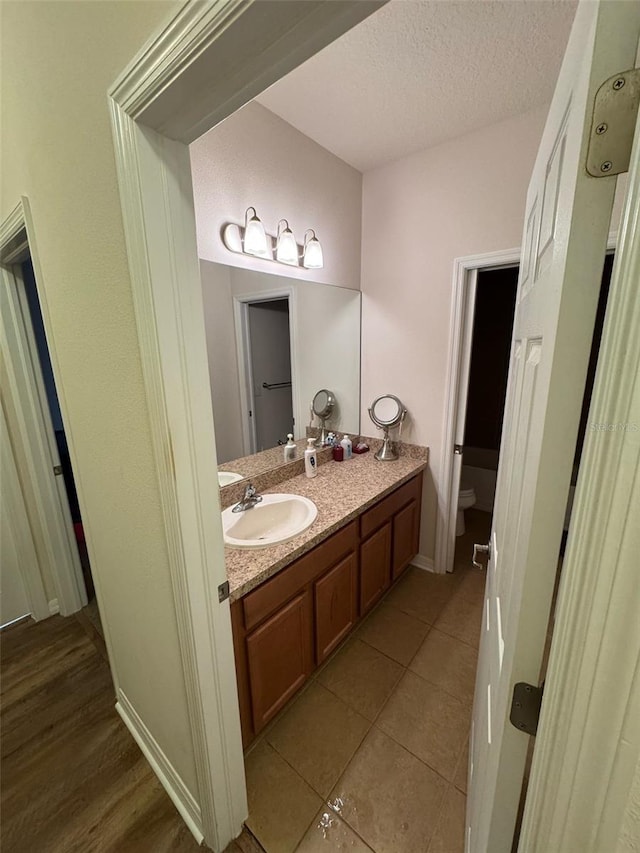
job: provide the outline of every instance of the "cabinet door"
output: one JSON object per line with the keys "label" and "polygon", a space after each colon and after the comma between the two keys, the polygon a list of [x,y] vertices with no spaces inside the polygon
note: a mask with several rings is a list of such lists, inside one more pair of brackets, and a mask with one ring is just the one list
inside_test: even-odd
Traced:
{"label": "cabinet door", "polygon": [[306,590],[283,607],[246,638],[247,660],[252,706],[254,733],[257,734],[303,684],[312,670],[311,607],[310,590]]}
{"label": "cabinet door", "polygon": [[393,517],[393,553],[392,574],[393,580],[404,570],[418,551],[419,544],[418,540],[419,534],[419,503],[414,500]]}
{"label": "cabinet door", "polygon": [[333,650],[351,630],[357,619],[357,553],[351,553],[314,584],[316,661],[319,665]]}
{"label": "cabinet door", "polygon": [[361,545],[360,557],[361,569],[360,602],[362,616],[371,609],[389,586],[391,581],[391,522],[387,522]]}

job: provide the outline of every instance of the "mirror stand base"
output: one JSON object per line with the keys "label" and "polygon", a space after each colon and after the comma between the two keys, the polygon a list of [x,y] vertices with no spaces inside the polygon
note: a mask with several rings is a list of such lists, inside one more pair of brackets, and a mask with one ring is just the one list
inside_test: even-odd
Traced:
{"label": "mirror stand base", "polygon": [[399,459],[399,455],[396,449],[395,444],[390,438],[388,429],[385,431],[383,444],[379,451],[375,455],[375,459],[379,461],[391,461]]}

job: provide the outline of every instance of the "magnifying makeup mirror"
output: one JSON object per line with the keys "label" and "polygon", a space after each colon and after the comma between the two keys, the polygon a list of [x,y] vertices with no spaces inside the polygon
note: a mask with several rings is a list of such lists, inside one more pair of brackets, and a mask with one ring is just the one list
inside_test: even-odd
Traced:
{"label": "magnifying makeup mirror", "polygon": [[402,424],[408,411],[396,395],[386,394],[375,399],[368,411],[372,421],[376,426],[384,431],[384,440],[381,449],[375,454],[375,458],[380,461],[391,461],[399,458],[394,442],[390,438],[390,430],[396,427],[400,428],[398,438],[400,438]]}
{"label": "magnifying makeup mirror", "polygon": [[321,434],[317,443],[316,441],[317,446],[325,446],[327,434],[325,426],[327,421],[333,410],[335,403],[335,397],[328,389],[321,389],[315,395],[312,402],[312,408],[313,414],[319,418],[321,422]]}

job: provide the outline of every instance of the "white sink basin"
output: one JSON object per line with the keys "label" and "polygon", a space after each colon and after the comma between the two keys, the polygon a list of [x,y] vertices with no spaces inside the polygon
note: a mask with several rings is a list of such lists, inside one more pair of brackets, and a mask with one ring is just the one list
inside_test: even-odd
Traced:
{"label": "white sink basin", "polygon": [[288,494],[270,494],[264,495],[261,502],[246,511],[234,513],[232,506],[222,512],[222,519],[225,543],[231,547],[247,549],[268,547],[289,540],[305,530],[312,524],[317,515],[317,506],[305,497]]}
{"label": "white sink basin", "polygon": [[222,487],[241,480],[243,479],[243,475],[233,472],[228,472],[218,471],[219,486]]}

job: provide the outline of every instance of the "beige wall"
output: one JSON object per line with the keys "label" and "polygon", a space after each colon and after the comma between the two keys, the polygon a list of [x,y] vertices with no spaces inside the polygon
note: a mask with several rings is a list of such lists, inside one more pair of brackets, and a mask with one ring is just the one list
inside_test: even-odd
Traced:
{"label": "beige wall", "polygon": [[160,502],[151,445],[117,187],[106,93],[116,76],[176,4],[150,2],[2,2],[2,104],[1,215],[4,219],[23,194],[30,200],[43,276],[38,283],[49,315],[54,368],[74,466],[101,611],[107,627],[113,666],[121,688],[196,797],[197,789]]}
{"label": "beige wall", "polygon": [[[259,104],[251,103],[190,145],[199,254],[202,259],[289,277],[359,289],[362,188],[362,174]],[[245,209],[254,206],[268,233],[274,236],[279,218],[286,218],[299,244],[306,229],[313,228],[323,247],[325,266],[321,271],[290,267],[231,252],[224,247],[220,235],[222,226],[228,222],[244,224]]]}
{"label": "beige wall", "polygon": [[377,395],[390,392],[399,395],[411,414],[402,438],[431,447],[430,465],[424,497],[420,554],[433,559],[439,483],[454,259],[461,256],[512,248],[520,245],[527,188],[547,110],[536,110],[365,173],[363,190],[362,289],[363,293],[362,430],[367,433],[367,408]]}

